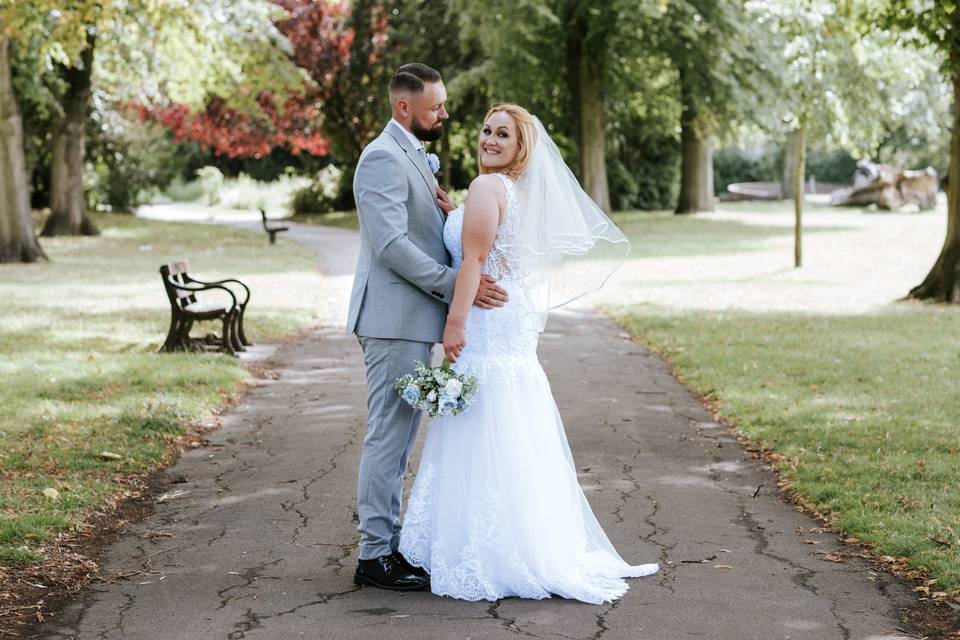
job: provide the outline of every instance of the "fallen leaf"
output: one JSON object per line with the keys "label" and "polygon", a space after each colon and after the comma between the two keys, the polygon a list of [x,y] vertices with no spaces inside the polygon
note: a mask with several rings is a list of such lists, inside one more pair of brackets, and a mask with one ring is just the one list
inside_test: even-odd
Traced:
{"label": "fallen leaf", "polygon": [[815,540],[810,539],[806,539],[804,540],[805,544],[814,545],[820,544],[820,542]]}
{"label": "fallen leaf", "polygon": [[50,487],[43,489],[43,494],[47,497],[56,501],[59,497],[59,492],[57,489]]}
{"label": "fallen leaf", "polygon": [[103,451],[99,454],[101,458],[111,460],[119,460],[123,458],[120,455],[112,452],[107,451]]}
{"label": "fallen leaf", "polygon": [[730,565],[722,564],[716,564],[718,565],[713,565],[713,568],[724,569],[733,569],[734,567]]}

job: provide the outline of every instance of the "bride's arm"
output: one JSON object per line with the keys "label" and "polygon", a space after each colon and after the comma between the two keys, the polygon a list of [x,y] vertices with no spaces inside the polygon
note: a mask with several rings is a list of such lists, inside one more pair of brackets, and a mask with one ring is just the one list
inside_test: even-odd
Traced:
{"label": "bride's arm", "polygon": [[443,338],[444,353],[450,362],[454,363],[465,345],[464,328],[467,315],[478,291],[483,263],[493,243],[502,207],[506,203],[502,182],[492,175],[481,175],[472,182],[468,191],[465,207],[462,237],[463,260],[456,279],[453,299],[450,306]]}

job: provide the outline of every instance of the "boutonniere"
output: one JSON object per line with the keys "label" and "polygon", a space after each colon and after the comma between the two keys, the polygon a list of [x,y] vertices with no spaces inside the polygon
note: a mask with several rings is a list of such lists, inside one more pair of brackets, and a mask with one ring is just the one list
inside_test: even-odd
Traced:
{"label": "boutonniere", "polygon": [[433,174],[437,174],[440,169],[440,161],[437,155],[433,153],[426,154],[426,159],[428,166]]}

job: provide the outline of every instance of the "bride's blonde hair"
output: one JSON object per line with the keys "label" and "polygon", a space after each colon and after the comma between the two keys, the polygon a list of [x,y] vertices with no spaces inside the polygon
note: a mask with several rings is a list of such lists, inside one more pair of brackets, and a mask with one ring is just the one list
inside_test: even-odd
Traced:
{"label": "bride's blonde hair", "polygon": [[[501,171],[515,180],[523,173],[530,161],[533,148],[536,143],[537,135],[533,116],[524,108],[515,104],[506,103],[492,106],[483,118],[484,123],[493,114],[499,112],[507,113],[514,121],[517,129],[518,145],[517,155],[513,163]],[[478,153],[478,168],[480,174],[494,173],[494,170],[486,168],[482,165]]]}

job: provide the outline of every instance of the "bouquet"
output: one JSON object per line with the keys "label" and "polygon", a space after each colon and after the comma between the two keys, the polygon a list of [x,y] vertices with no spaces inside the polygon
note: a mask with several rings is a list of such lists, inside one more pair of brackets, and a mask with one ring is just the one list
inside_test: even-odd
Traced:
{"label": "bouquet", "polygon": [[403,399],[412,406],[427,411],[431,417],[444,416],[455,416],[469,408],[474,402],[478,381],[476,376],[460,375],[451,368],[449,361],[445,359],[440,367],[430,368],[420,361],[416,362],[415,372],[399,377],[395,383],[395,388]]}

